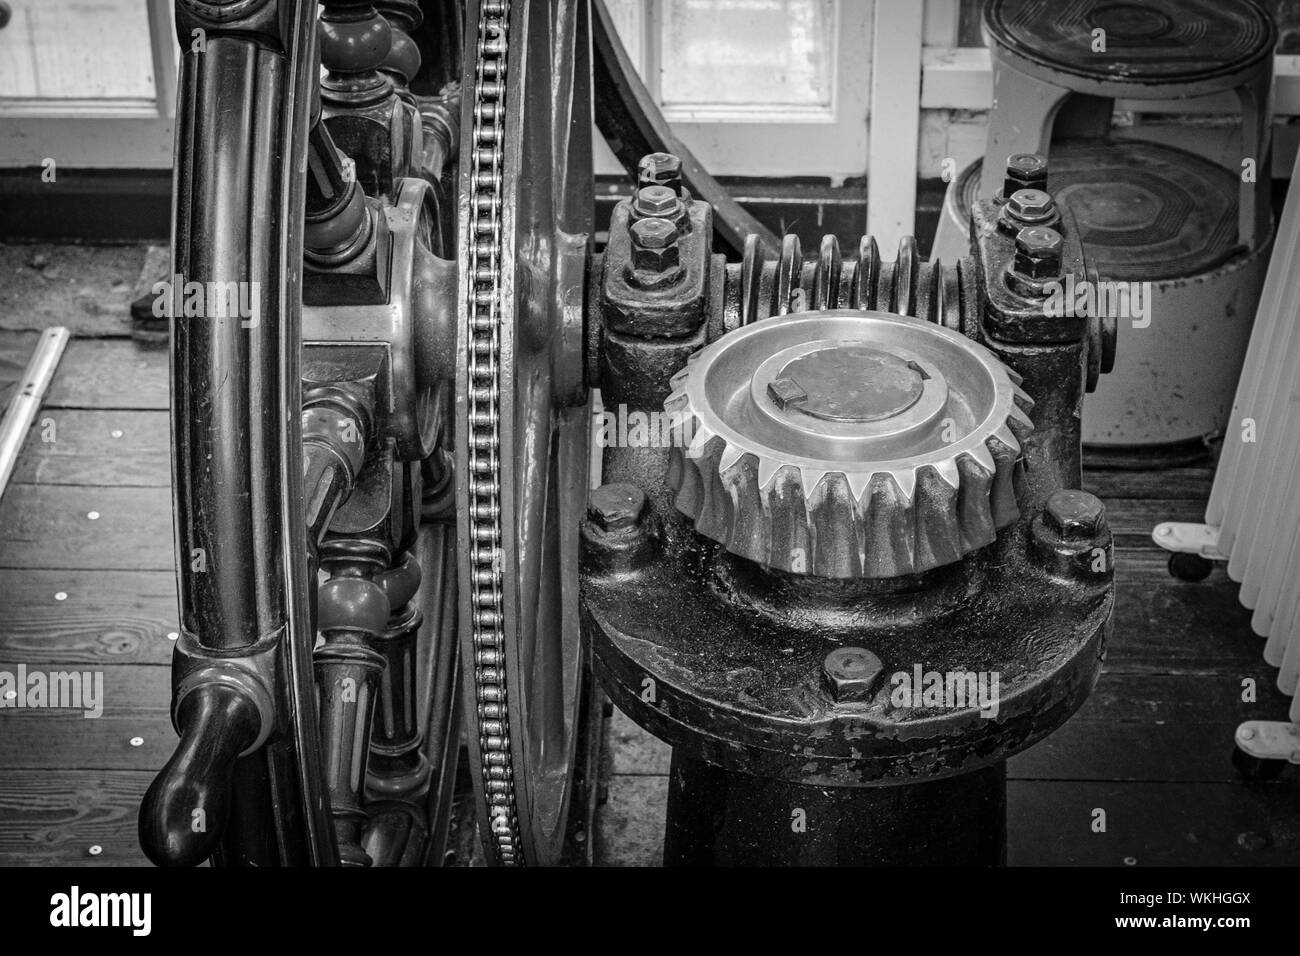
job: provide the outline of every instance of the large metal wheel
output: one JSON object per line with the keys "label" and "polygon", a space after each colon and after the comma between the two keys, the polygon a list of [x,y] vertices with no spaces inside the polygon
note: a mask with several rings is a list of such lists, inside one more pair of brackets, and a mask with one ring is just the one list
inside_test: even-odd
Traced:
{"label": "large metal wheel", "polygon": [[562,847],[578,742],[578,713],[583,672],[577,605],[577,529],[587,492],[589,411],[582,381],[582,307],[592,211],[589,9],[586,0],[505,3],[486,0],[468,5],[459,219],[461,304],[459,318],[456,435],[462,650],[470,756],[486,854],[492,863],[546,865],[557,861]]}

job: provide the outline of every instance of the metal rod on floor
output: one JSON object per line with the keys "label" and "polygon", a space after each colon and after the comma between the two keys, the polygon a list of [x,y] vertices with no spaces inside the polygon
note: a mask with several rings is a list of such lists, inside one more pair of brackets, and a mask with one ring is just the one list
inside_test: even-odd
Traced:
{"label": "metal rod on floor", "polygon": [[43,331],[4,416],[0,423],[0,497],[4,493],[26,439],[27,434],[41,405],[69,339],[69,331],[63,327],[50,327]]}

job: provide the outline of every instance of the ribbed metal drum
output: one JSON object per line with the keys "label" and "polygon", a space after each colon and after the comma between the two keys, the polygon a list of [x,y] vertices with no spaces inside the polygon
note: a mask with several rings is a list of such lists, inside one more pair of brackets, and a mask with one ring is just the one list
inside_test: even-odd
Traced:
{"label": "ribbed metal drum", "polygon": [[[1139,284],[1141,299],[1129,299],[1131,314],[1120,317],[1116,365],[1085,403],[1083,441],[1094,446],[1196,446],[1204,437],[1221,431],[1226,422],[1249,337],[1270,244],[1246,251],[1236,243],[1238,180],[1227,170],[1187,151],[1139,140],[1065,140],[1052,144],[1048,188],[1074,215],[1090,260],[1103,282]],[[931,257],[950,261],[966,253],[969,209],[980,184],[981,162],[976,160],[950,185]]]}
{"label": "ribbed metal drum", "polygon": [[[1050,69],[1092,80],[1116,80],[1126,83],[1173,83],[1204,82],[1250,70],[1269,54],[1274,30],[1264,10],[1253,4],[1215,0],[1147,0],[1141,3],[1096,0],[994,0],[985,7],[984,24],[987,39],[1012,55]],[[1097,29],[1104,31],[1105,55],[1080,56],[1081,51],[1092,51]]]}

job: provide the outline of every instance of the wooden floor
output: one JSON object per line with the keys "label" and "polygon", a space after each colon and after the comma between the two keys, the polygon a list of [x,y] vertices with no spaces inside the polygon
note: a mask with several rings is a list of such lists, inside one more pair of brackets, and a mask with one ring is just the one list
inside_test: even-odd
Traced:
{"label": "wooden floor", "polygon": [[[177,629],[170,512],[165,352],[133,344],[125,311],[146,255],[141,248],[0,247],[0,400],[24,362],[40,328],[64,324],[76,331],[0,509],[0,670],[96,670],[104,674],[105,710],[100,720],[63,712],[0,709],[0,864],[144,864],[134,833],[138,800],[175,741],[168,717],[170,636]],[[1220,568],[1202,585],[1174,581],[1147,535],[1157,520],[1199,520],[1211,473],[1204,468],[1155,473],[1092,473],[1085,484],[1106,500],[1117,543],[1118,596],[1114,636],[1100,686],[1085,708],[1058,733],[1010,762],[1009,863],[1105,865],[1211,864],[1300,864],[1300,773],[1291,770],[1275,783],[1242,783],[1229,762],[1233,728],[1244,718],[1282,718],[1289,701],[1278,694],[1232,584]],[[659,859],[668,751],[620,714],[607,727],[608,800],[599,817],[596,858],[606,864],[653,864]],[[1259,687],[1258,703],[1242,702],[1242,681],[1250,677]],[[1096,808],[1106,810],[1106,833],[1091,829]]]}

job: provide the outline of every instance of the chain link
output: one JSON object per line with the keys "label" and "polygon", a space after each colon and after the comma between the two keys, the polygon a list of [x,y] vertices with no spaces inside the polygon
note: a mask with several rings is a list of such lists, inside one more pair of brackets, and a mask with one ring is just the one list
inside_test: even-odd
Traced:
{"label": "chain link", "polygon": [[486,0],[481,4],[476,55],[471,163],[472,198],[468,303],[469,327],[468,466],[470,543],[473,661],[481,767],[491,841],[502,865],[523,864],[513,772],[506,675],[501,509],[500,442],[501,209],[503,172],[503,129],[509,10],[508,0]]}

